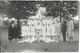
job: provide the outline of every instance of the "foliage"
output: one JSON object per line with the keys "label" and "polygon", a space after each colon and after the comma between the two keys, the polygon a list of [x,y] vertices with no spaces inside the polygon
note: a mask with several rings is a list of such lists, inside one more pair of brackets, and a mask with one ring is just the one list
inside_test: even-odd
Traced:
{"label": "foliage", "polygon": [[11,1],[10,4],[11,2],[10,9],[9,7],[8,12],[11,12],[7,14],[11,16],[11,17],[20,18],[29,18],[26,16],[35,15],[34,12],[38,10],[37,9],[35,5],[36,5],[35,2],[26,1],[28,2],[22,1]]}
{"label": "foliage", "polygon": [[44,2],[44,5],[47,9],[48,15],[54,16],[54,17],[58,16],[65,17],[70,17],[72,14],[73,17],[77,15],[78,15],[78,1],[55,1],[51,2],[53,1],[46,2],[48,1]]}
{"label": "foliage", "polygon": [[[36,4],[41,4],[41,6],[46,7],[47,10],[47,16],[53,16],[54,17],[60,16],[62,18],[63,16],[64,18],[68,18],[71,17],[71,14],[73,18],[74,16],[78,15],[78,4],[79,2],[78,1],[37,1],[35,2],[35,1],[27,1],[25,2],[25,1],[9,1],[9,3],[8,4],[4,2],[0,2],[1,5],[0,5],[0,11],[2,11],[2,9],[5,9],[3,11],[5,11],[6,14],[8,15],[8,17],[15,17],[15,18],[20,19],[20,18],[27,18],[28,19],[29,17],[28,16],[35,15],[36,10],[37,11]],[[4,8],[3,6],[5,6]],[[5,4],[5,5],[4,5]],[[1,9],[2,8],[2,9]]]}

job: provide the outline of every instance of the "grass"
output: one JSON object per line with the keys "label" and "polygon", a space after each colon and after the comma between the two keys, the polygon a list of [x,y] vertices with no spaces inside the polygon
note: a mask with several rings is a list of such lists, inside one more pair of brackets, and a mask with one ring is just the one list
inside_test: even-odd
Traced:
{"label": "grass", "polygon": [[77,31],[76,29],[74,34],[75,36],[74,41],[72,43],[64,42],[60,41],[59,43],[53,42],[49,43],[41,42],[35,42],[31,44],[29,43],[19,43],[15,40],[11,42],[9,42],[7,38],[8,38],[8,34],[7,30],[2,30],[4,31],[0,31],[1,33],[1,45],[0,45],[2,53],[3,52],[24,52],[22,51],[27,52],[77,52],[79,48],[79,44],[78,40],[79,38],[78,39],[79,35],[78,29]]}

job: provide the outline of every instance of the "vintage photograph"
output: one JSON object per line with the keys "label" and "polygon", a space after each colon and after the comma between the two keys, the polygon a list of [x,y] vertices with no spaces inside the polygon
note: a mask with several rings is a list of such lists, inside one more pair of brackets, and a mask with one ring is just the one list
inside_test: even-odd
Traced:
{"label": "vintage photograph", "polygon": [[15,1],[7,0],[4,0],[0,1],[0,52],[26,52],[24,53],[29,52],[78,52],[79,50],[79,1],[75,0],[77,1],[67,1],[61,0],[57,1],[57,0],[56,1],[52,0],[54,1],[41,0],[37,1],[39,0],[27,1],[19,1],[19,0],[17,1],[13,0]]}

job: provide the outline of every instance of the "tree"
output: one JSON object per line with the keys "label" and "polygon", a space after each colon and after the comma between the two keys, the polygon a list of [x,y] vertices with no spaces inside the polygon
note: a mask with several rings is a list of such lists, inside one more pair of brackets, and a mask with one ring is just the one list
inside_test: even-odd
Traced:
{"label": "tree", "polygon": [[7,11],[9,7],[9,3],[7,3],[4,1],[0,1],[0,13],[6,14]]}
{"label": "tree", "polygon": [[[78,3],[79,5],[78,1],[55,1],[51,2],[53,1],[46,2],[48,1],[44,2],[44,6],[48,9],[47,10],[49,16],[55,16],[53,17],[60,16],[62,19],[62,17],[66,19],[69,19],[69,17],[74,17],[74,16],[78,15]],[[71,16],[71,15],[72,15],[73,16]]]}
{"label": "tree", "polygon": [[22,1],[9,1],[10,4],[8,10],[7,8],[7,13],[6,13],[10,19],[11,18],[13,17],[17,19],[18,21],[17,22],[19,27],[19,20],[22,19],[28,19],[30,17],[28,16],[35,15],[34,11],[35,13],[37,10],[36,6],[36,2],[32,1],[26,1],[28,2]]}
{"label": "tree", "polygon": [[8,12],[8,15],[17,19],[25,18],[29,18],[26,16],[35,15],[34,13],[37,9],[35,5],[36,5],[35,2],[26,1],[28,2],[22,1],[11,1],[10,4],[11,4],[9,9],[8,10],[9,14]]}
{"label": "tree", "polygon": [[[63,1],[61,5],[61,11],[62,9],[61,13],[63,14],[60,15],[66,19],[70,19],[68,18],[73,17],[77,15],[78,15],[78,1]],[[72,16],[71,17],[71,15],[72,15]]]}
{"label": "tree", "polygon": [[78,1],[25,1],[27,2],[23,1],[9,1],[10,4],[7,6],[9,6],[6,11],[6,14],[10,17],[15,17],[16,19],[27,18],[27,19],[30,18],[26,16],[36,15],[35,14],[36,10],[37,12],[36,4],[41,4],[41,6],[46,7],[47,11],[47,16],[52,16],[56,18],[58,16],[60,16],[62,18],[69,19],[69,18],[72,14],[72,17],[77,15],[78,13]]}

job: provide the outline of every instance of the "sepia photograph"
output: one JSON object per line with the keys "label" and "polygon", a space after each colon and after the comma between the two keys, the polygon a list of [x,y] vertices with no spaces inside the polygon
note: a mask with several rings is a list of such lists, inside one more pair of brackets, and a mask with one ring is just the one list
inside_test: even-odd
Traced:
{"label": "sepia photograph", "polygon": [[0,52],[7,52],[7,53],[11,52],[15,53],[14,52],[18,53],[21,52],[27,53],[25,52],[79,52],[79,1],[75,0],[70,1],[66,0],[0,0]]}

